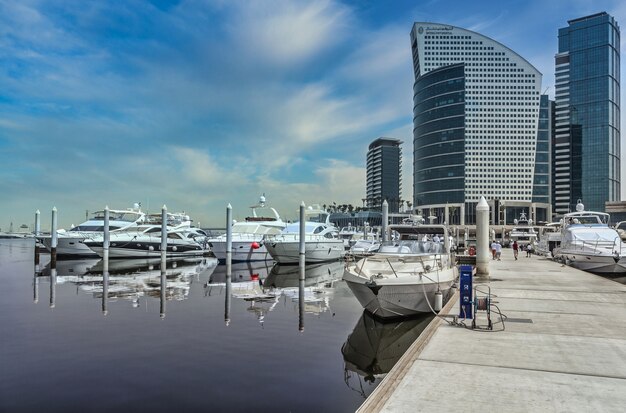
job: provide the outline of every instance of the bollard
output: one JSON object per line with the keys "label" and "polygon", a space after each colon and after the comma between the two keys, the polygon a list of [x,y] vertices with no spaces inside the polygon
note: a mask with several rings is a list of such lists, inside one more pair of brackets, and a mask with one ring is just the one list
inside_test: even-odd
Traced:
{"label": "bollard", "polygon": [[489,245],[489,206],[484,197],[481,197],[476,207],[476,240],[477,244],[476,253],[476,276],[488,279],[489,275],[490,248]]}
{"label": "bollard", "polygon": [[165,204],[164,204],[162,208],[162,212],[161,217],[162,221],[161,226],[161,258],[164,259],[166,258],[167,248],[167,208]]}
{"label": "bollard", "polygon": [[387,200],[384,200],[382,206],[382,242],[385,242],[387,239],[388,217],[388,204]]}
{"label": "bollard", "polygon": [[54,206],[52,210],[51,225],[51,261],[56,263],[57,247],[58,242],[57,223],[57,210]]}
{"label": "bollard", "polygon": [[108,206],[105,206],[104,213],[104,224],[103,245],[103,249],[104,253],[108,255],[109,248],[110,242],[110,211]]}

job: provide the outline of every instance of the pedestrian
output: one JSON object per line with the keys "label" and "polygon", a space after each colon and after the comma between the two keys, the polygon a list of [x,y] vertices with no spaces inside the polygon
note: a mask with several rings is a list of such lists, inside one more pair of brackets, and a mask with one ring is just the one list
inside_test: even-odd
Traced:
{"label": "pedestrian", "polygon": [[500,242],[496,242],[496,258],[499,262],[501,260],[501,256],[502,244],[501,246]]}
{"label": "pedestrian", "polygon": [[512,245],[513,252],[515,260],[519,259],[518,258],[518,255],[519,245],[518,245],[516,240],[515,240]]}
{"label": "pedestrian", "polygon": [[526,247],[527,257],[531,257],[533,249],[532,245],[531,244],[530,242]]}
{"label": "pedestrian", "polygon": [[492,260],[495,260],[496,258],[496,244],[495,239],[491,244]]}

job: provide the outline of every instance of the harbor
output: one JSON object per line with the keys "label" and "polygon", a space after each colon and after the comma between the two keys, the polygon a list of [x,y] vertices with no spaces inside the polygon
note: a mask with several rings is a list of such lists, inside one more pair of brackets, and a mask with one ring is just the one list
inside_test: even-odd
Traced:
{"label": "harbor", "polygon": [[[482,284],[482,288],[490,287],[493,299],[504,316],[504,321],[492,312],[493,330],[474,330],[448,324],[459,312],[458,293],[440,314],[445,319],[437,318],[413,344],[364,404],[359,408],[359,412],[453,411],[460,410],[473,412],[488,411],[526,412],[530,411],[607,412],[622,412],[626,402],[626,277],[606,278],[566,266],[544,257],[523,257],[515,262],[512,250],[504,250],[502,261],[489,261],[489,280]],[[478,315],[478,325],[486,326],[484,315]]]}

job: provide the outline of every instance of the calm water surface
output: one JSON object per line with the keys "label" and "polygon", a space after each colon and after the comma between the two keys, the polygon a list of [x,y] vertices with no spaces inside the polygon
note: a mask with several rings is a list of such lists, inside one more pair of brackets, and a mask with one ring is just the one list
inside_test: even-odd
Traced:
{"label": "calm water surface", "polygon": [[[233,264],[232,283],[227,286],[225,268],[209,258],[169,262],[163,273],[159,260],[110,260],[108,282],[103,282],[103,262],[97,259],[61,261],[51,270],[48,255],[41,254],[39,266],[35,266],[33,240],[0,240],[0,411],[16,412],[51,411],[131,411],[292,412],[351,412],[358,408],[429,321],[430,317],[397,323],[381,323],[366,315],[341,278],[343,262],[307,266],[305,286],[300,286],[297,266],[275,266],[271,263]],[[161,290],[162,272],[167,288]]]}

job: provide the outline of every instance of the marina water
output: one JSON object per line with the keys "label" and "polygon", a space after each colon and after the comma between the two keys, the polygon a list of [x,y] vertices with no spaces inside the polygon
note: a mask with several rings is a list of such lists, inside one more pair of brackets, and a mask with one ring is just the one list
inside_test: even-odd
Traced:
{"label": "marina water", "polygon": [[[272,263],[233,264],[231,300],[227,299],[224,267],[207,258],[168,262],[165,271],[168,286],[163,296],[160,287],[161,264],[144,260],[110,261],[106,301],[103,297],[102,261],[97,259],[58,261],[54,272],[50,266],[49,255],[41,255],[37,268],[34,263],[34,240],[0,240],[0,327],[3,336],[0,350],[0,411],[31,412],[40,409],[48,411],[172,411],[237,411],[347,412],[355,410],[428,323],[429,317],[402,323],[380,323],[366,315],[341,278],[344,263],[337,262],[307,267],[304,307],[299,305],[297,267],[274,267]],[[257,298],[264,291],[272,291],[267,297]]]}

